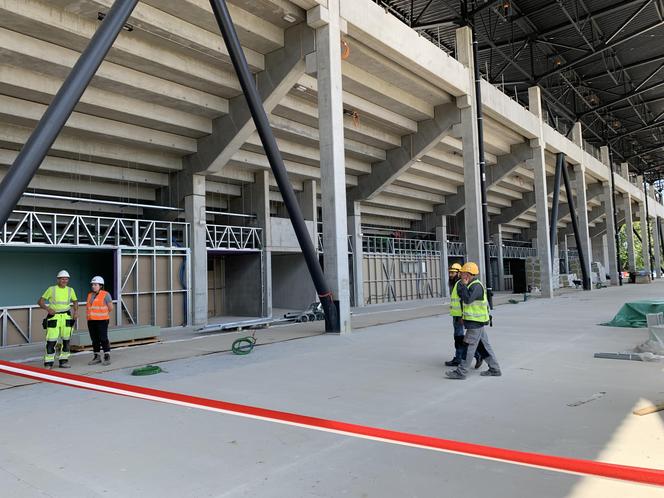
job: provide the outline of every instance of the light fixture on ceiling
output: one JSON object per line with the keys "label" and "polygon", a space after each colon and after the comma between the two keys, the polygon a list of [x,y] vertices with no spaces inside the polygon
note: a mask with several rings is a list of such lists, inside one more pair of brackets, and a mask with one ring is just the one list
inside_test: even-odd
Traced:
{"label": "light fixture on ceiling", "polygon": [[303,93],[307,91],[307,87],[299,83],[294,86],[294,89],[300,92],[304,92]]}
{"label": "light fixture on ceiling", "polygon": [[[128,23],[123,26],[123,30],[130,32],[134,30],[134,27],[130,24]],[[97,16],[97,20],[99,21],[103,21],[106,16],[106,13],[102,12],[98,12]]]}
{"label": "light fixture on ceiling", "polygon": [[289,23],[294,23],[297,19],[296,17],[291,14],[287,13],[281,18],[285,21]]}

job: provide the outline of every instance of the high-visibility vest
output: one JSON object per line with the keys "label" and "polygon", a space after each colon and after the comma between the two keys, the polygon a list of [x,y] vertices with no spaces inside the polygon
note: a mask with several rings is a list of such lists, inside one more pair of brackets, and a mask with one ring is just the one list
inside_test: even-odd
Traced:
{"label": "high-visibility vest", "polygon": [[71,303],[72,299],[72,288],[67,286],[61,289],[59,286],[54,286],[50,288],[51,291],[49,299],[48,298],[49,306],[56,312],[62,312],[70,310]]}
{"label": "high-visibility vest", "polygon": [[463,317],[463,312],[461,302],[458,292],[458,280],[454,285],[451,292],[450,302],[450,306],[449,310],[450,312],[450,316],[455,317]]}
{"label": "high-visibility vest", "polygon": [[481,281],[478,280],[474,280],[468,284],[468,290],[470,291],[471,287],[475,285],[480,285],[483,290],[482,298],[474,301],[468,304],[463,304],[463,320],[482,323],[488,323],[490,319],[489,312],[489,308],[486,290]]}
{"label": "high-visibility vest", "polygon": [[107,305],[105,303],[105,298],[108,292],[103,290],[100,290],[95,297],[93,292],[88,293],[86,308],[87,320],[109,320],[110,316]]}

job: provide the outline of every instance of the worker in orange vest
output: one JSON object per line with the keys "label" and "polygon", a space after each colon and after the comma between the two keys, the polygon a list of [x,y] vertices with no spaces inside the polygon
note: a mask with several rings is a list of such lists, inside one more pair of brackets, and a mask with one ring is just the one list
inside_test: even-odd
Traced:
{"label": "worker in orange vest", "polygon": [[[93,358],[87,365],[93,365],[97,364],[110,365],[110,343],[108,337],[108,327],[110,319],[110,314],[113,310],[112,298],[109,292],[104,290],[104,279],[100,276],[96,276],[91,279],[91,290],[88,294],[86,302],[86,307],[88,328],[93,346]],[[104,352],[103,361],[100,354],[102,347]]]}

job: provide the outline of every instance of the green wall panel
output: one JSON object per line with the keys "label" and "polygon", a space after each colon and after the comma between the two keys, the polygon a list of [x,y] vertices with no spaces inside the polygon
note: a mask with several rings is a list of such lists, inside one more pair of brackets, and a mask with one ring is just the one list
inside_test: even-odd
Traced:
{"label": "green wall panel", "polygon": [[106,287],[116,299],[114,288],[114,259],[112,250],[74,250],[54,248],[32,248],[0,247],[0,274],[4,283],[0,287],[0,306],[19,306],[35,304],[46,288],[56,283],[56,273],[65,268],[71,275],[70,285],[76,292],[79,300],[84,300],[89,290],[89,282],[92,276],[101,275],[107,283]]}

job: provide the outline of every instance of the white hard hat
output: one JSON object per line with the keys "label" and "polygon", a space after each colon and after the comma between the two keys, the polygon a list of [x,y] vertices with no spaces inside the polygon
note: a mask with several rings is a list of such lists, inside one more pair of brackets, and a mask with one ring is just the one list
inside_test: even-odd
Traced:
{"label": "white hard hat", "polygon": [[65,270],[61,270],[57,275],[57,278],[70,278],[70,277],[69,273]]}
{"label": "white hard hat", "polygon": [[105,284],[104,279],[100,276],[94,276],[91,280],[90,284],[98,284],[103,285]]}

